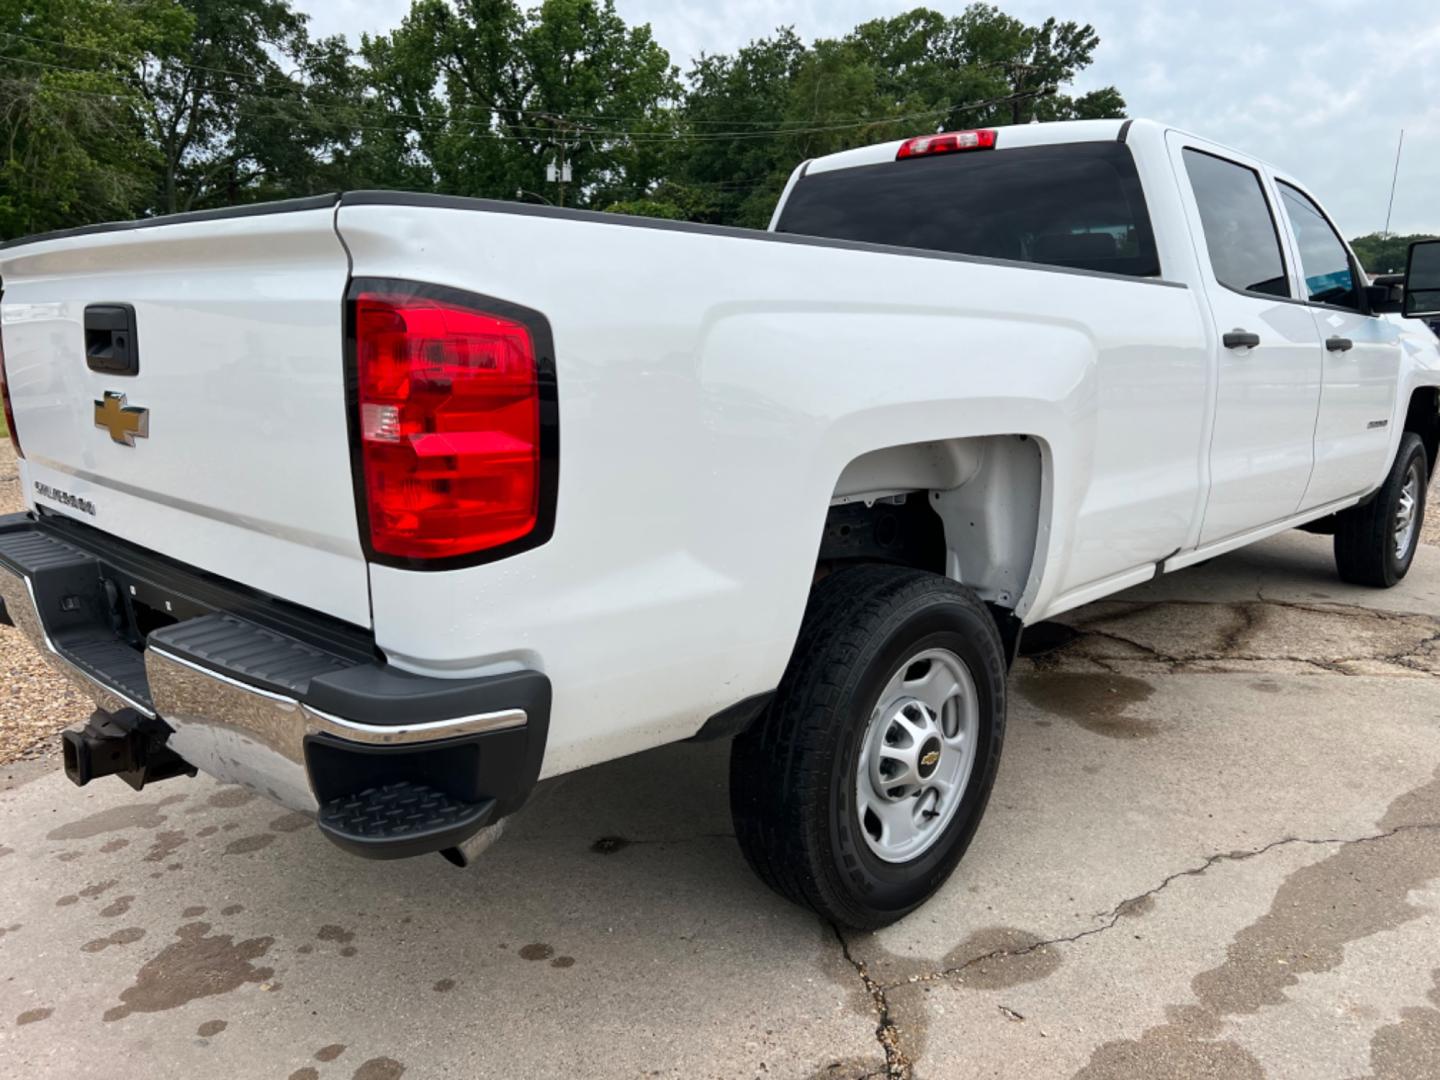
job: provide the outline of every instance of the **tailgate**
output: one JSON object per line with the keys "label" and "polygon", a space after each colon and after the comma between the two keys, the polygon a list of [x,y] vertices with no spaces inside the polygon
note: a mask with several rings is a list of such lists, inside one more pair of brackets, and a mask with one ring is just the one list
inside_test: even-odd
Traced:
{"label": "tailgate", "polygon": [[22,452],[22,480],[30,505],[69,517],[171,558],[359,625],[370,625],[366,564],[359,540],[347,425],[342,310],[349,260],[335,233],[333,199],[314,199],[215,216],[39,240],[0,250],[0,336]]}

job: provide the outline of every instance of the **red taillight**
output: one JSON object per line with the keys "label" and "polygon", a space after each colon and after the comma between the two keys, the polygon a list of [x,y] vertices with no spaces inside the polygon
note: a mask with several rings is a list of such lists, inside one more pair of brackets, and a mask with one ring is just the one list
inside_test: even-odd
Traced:
{"label": "red taillight", "polygon": [[17,458],[23,458],[23,452],[18,437],[15,420],[5,368],[5,361],[3,343],[3,336],[0,336],[0,400],[3,400],[3,411],[5,424]]}
{"label": "red taillight", "polygon": [[353,299],[357,423],[371,546],[376,555],[402,559],[435,560],[469,556],[532,536],[542,513],[542,428],[540,374],[533,336],[524,324],[431,294],[361,290]]}
{"label": "red taillight", "polygon": [[895,160],[972,150],[994,149],[996,145],[997,131],[990,129],[973,130],[941,133],[916,137],[908,140],[900,146]]}

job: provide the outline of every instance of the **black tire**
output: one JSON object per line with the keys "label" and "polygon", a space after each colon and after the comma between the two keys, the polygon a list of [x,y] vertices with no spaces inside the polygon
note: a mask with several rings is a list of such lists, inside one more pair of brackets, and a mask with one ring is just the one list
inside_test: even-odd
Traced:
{"label": "black tire", "polygon": [[[1426,454],[1420,438],[1412,432],[1405,432],[1402,437],[1392,468],[1383,485],[1369,503],[1337,514],[1334,550],[1339,577],[1345,582],[1382,588],[1392,587],[1405,577],[1413,560],[1422,530],[1429,474]],[[1418,468],[1420,480],[1418,498],[1414,511],[1415,523],[1407,549],[1402,553],[1397,550],[1395,527],[1401,496],[1412,468]]]}
{"label": "black tire", "polygon": [[[755,873],[776,892],[835,923],[857,929],[875,929],[893,922],[919,906],[947,879],[968,846],[983,816],[1000,760],[1006,713],[1005,657],[1000,635],[990,614],[974,593],[942,576],[889,566],[865,565],[840,570],[814,586],[793,656],[774,698],[760,718],[733,742],[731,762],[731,808],[740,847]],[[965,663],[974,682],[979,706],[979,739],[972,769],[954,816],[929,848],[907,863],[884,862],[863,842],[853,789],[862,741],[882,689],[905,660],[928,648],[948,649]]]}

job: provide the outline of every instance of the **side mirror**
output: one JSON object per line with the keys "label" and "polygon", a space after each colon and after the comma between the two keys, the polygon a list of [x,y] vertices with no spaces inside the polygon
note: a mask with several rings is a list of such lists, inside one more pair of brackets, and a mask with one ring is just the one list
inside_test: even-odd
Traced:
{"label": "side mirror", "polygon": [[1403,312],[1404,299],[1403,274],[1377,276],[1365,289],[1366,310],[1369,314],[1374,315]]}
{"label": "side mirror", "polygon": [[1410,246],[1405,277],[1403,313],[1406,317],[1428,318],[1440,315],[1440,240],[1414,242]]}

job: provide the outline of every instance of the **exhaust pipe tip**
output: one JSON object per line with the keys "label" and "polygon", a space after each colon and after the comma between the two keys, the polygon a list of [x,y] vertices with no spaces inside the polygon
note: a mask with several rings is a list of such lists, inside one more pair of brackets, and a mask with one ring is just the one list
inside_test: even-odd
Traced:
{"label": "exhaust pipe tip", "polygon": [[507,818],[482,828],[474,835],[460,844],[440,851],[440,855],[454,866],[464,869],[474,864],[485,851],[501,837]]}

